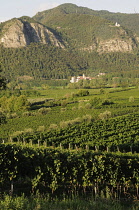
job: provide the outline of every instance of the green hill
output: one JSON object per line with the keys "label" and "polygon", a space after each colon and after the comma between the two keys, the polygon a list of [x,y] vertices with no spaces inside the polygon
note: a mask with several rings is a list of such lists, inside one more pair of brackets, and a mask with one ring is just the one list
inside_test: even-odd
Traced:
{"label": "green hill", "polygon": [[[122,27],[115,27],[116,17],[115,19],[109,18],[105,18],[106,14],[110,14],[112,13],[102,11],[98,12],[87,8],[79,7],[73,4],[64,4],[52,9],[37,13],[33,18],[41,23],[54,29],[61,33],[61,34],[70,44],[70,46],[77,48],[86,48],[90,49],[90,47],[93,47],[93,49],[97,49],[100,44],[100,41],[108,40],[113,39],[122,39],[128,41],[130,39],[134,40],[137,45],[137,43],[136,36],[129,30]],[[115,51],[115,49],[112,50]]]}
{"label": "green hill", "polygon": [[[83,73],[94,76],[99,72],[103,72],[117,74],[123,74],[123,72],[129,72],[138,71],[139,65],[138,40],[137,33],[138,27],[137,25],[138,17],[135,13],[134,15],[118,13],[111,13],[107,11],[95,11],[88,8],[80,7],[73,4],[64,4],[52,9],[37,13],[33,18],[24,16],[17,19],[15,18],[5,22],[0,25],[0,59],[2,70],[2,74],[9,80],[14,80],[25,75],[29,76],[36,80],[39,79],[62,79],[69,78],[74,75],[84,74]],[[118,22],[122,26],[116,26],[114,22]],[[125,20],[130,19],[130,24]],[[130,30],[131,25],[134,30]]]}
{"label": "green hill", "polygon": [[24,48],[5,48],[1,47],[0,50],[0,55],[2,66],[1,64],[2,70],[2,75],[9,79],[9,80],[18,78],[20,76],[27,75],[32,77],[36,80],[41,79],[55,79],[53,78],[60,79],[64,79],[69,77],[75,73],[76,71],[76,74],[82,73],[82,69],[86,70],[87,66],[87,62],[79,55],[72,52],[66,51],[68,50],[63,50],[53,46],[49,46],[49,47],[45,45],[32,43],[28,47]]}
{"label": "green hill", "polygon": [[63,14],[74,14],[72,13],[81,14],[85,14],[98,16],[102,18],[106,19],[115,23],[116,22],[118,22],[122,26],[130,30],[131,30],[139,35],[139,23],[138,25],[139,18],[139,14],[135,13],[131,14],[121,13],[114,13],[104,10],[99,10],[101,11],[94,10],[84,7],[78,7],[77,5],[68,3],[67,4],[63,4],[53,9],[44,11],[42,12],[38,12],[33,18],[39,21],[39,22],[43,22],[44,24],[49,23],[54,20],[53,19],[54,15],[55,17],[59,16]]}

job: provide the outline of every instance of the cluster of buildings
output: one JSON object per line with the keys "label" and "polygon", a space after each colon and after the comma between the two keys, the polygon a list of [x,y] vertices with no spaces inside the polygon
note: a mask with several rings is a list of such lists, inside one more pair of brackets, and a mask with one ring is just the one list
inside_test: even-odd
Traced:
{"label": "cluster of buildings", "polygon": [[[72,77],[71,78],[70,82],[72,83],[76,83],[77,82],[80,80],[89,80],[96,79],[96,77],[86,77],[84,73],[82,76],[80,76],[74,77],[76,76]],[[97,77],[102,76],[106,75],[104,74],[106,73],[99,73],[97,76]]]}

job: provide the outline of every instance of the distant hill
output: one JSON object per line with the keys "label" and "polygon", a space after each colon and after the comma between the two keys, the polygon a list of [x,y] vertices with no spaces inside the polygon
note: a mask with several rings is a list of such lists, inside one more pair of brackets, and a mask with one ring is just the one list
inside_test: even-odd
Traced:
{"label": "distant hill", "polygon": [[[139,31],[138,20],[139,16],[136,14],[111,13],[107,11],[95,11],[88,8],[75,6],[77,5],[67,3],[46,11],[40,12],[31,18],[26,16],[19,18],[15,18],[0,24],[0,59],[3,76],[10,80],[17,79],[21,76],[27,75],[36,80],[39,79],[62,79],[69,78],[74,75],[82,74],[95,75],[99,72],[114,73],[130,71],[137,71],[139,67]],[[130,22],[126,21],[130,18]]]}
{"label": "distant hill", "polygon": [[137,13],[130,14],[122,13],[113,13],[106,10],[102,10],[98,11],[99,10],[94,10],[84,7],[78,7],[77,5],[68,3],[67,4],[63,4],[53,9],[44,11],[42,12],[38,12],[33,18],[39,21],[40,22],[47,23],[51,22],[51,17],[53,20],[52,16],[55,15],[55,16],[63,14],[73,14],[73,13],[93,15],[98,16],[104,19],[106,19],[113,22],[114,23],[118,22],[120,25],[134,32],[138,35],[139,35],[139,14]]}
{"label": "distant hill", "polygon": [[37,21],[54,29],[61,33],[62,37],[66,38],[70,46],[83,50],[86,50],[90,51],[95,50],[100,53],[107,52],[128,52],[132,51],[137,47],[138,43],[138,38],[136,34],[122,26],[120,27],[114,26],[117,21],[116,19],[112,22],[110,18],[105,19],[105,14],[110,14],[112,13],[102,11],[96,12],[90,9],[82,7],[79,7],[73,4],[64,4],[52,9],[37,13],[33,18]]}

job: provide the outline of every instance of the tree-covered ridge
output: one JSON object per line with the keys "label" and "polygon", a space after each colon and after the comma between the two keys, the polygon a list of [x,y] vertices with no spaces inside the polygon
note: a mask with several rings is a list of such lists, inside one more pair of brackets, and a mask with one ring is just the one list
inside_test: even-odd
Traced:
{"label": "tree-covered ridge", "polygon": [[138,37],[139,34],[139,25],[138,27],[139,15],[137,14],[130,14],[118,13],[114,13],[106,11],[93,11],[93,15],[96,15],[108,20],[113,22],[117,22],[122,26],[132,31],[137,34]]}
{"label": "tree-covered ridge", "polygon": [[2,64],[3,75],[5,75],[7,79],[11,79],[16,78],[20,76],[27,75],[33,77],[33,79],[38,79],[42,78],[49,79],[51,78],[64,79],[72,75],[81,73],[83,68],[85,70],[87,67],[87,63],[85,59],[77,54],[78,53],[68,52],[70,51],[60,49],[55,47],[38,44],[32,44],[25,48],[16,48],[18,49],[10,48],[11,49],[4,48],[0,48],[0,56]]}
{"label": "tree-covered ridge", "polygon": [[91,74],[92,71],[92,73],[96,71],[96,72],[100,72],[100,71],[108,73],[114,73],[113,76],[115,75],[116,76],[122,75],[122,74],[130,71],[132,74],[133,75],[136,70],[136,74],[137,73],[139,65],[139,55],[138,53],[134,54],[124,53],[106,53],[99,55],[101,54],[96,53],[92,53],[88,54],[86,52],[85,57],[86,55],[88,62],[88,67],[89,65],[90,69],[88,69]]}
{"label": "tree-covered ridge", "polygon": [[78,5],[66,3],[68,4],[63,4],[53,9],[44,11],[42,12],[38,12],[33,18],[41,22],[42,22],[46,19],[50,20],[52,16],[52,14],[60,15],[61,14],[73,14],[73,13],[93,15],[98,16],[102,18],[106,19],[115,23],[116,22],[117,22],[122,25],[122,26],[131,30],[139,35],[139,28],[138,24],[139,16],[133,10],[133,14],[118,13],[114,13],[104,10],[99,11],[90,9],[85,7],[79,7],[77,6]]}
{"label": "tree-covered ridge", "polygon": [[27,75],[31,77],[36,80],[41,79],[68,79],[72,76],[82,75],[84,73],[91,76],[96,76],[98,72],[112,73],[113,71],[113,76],[118,76],[122,74],[127,72],[133,75],[138,77],[137,71],[139,66],[139,57],[138,53],[134,54],[124,53],[119,53],[99,54],[95,52],[90,53],[84,52],[79,52],[60,49],[56,47],[48,46],[40,44],[33,43],[25,48],[5,48],[1,47],[0,50],[1,65],[2,71],[1,75],[6,77],[9,80],[13,80],[17,79],[21,76]]}
{"label": "tree-covered ridge", "polygon": [[[30,42],[30,36],[29,39],[29,45],[26,47],[21,47],[16,49],[0,47],[0,60],[2,64],[3,76],[10,80],[26,75],[31,77],[34,79],[68,79],[72,76],[85,73],[89,76],[94,76],[99,72],[103,72],[107,73],[112,72],[119,72],[121,75],[121,71],[129,71],[138,70],[139,61],[138,50],[138,42],[136,37],[133,32],[122,27],[116,27],[114,22],[98,16],[89,9],[88,8],[78,7],[72,4],[65,4],[55,8],[39,13],[32,18],[25,16],[17,19],[15,18],[0,25],[1,36],[14,22],[18,21],[24,24],[39,24],[38,21],[41,21],[41,26],[49,29],[64,47],[63,49],[58,49],[52,42],[39,44]],[[106,11],[100,11],[105,16],[108,12]]]}
{"label": "tree-covered ridge", "polygon": [[120,39],[125,41],[125,40],[129,42],[129,39],[134,40],[135,44],[136,45],[137,45],[137,41],[132,32],[122,27],[115,27],[115,21],[107,20],[107,19],[97,15],[88,13],[83,10],[86,10],[76,6],[71,6],[75,9],[70,10],[70,4],[65,4],[50,10],[39,13],[35,16],[33,18],[38,21],[39,21],[45,25],[55,29],[56,30],[61,33],[62,37],[66,38],[70,45],[71,46],[77,48],[86,48],[92,46],[93,51],[95,48],[96,50],[99,45],[101,40]]}
{"label": "tree-covered ridge", "polygon": [[[34,19],[26,16],[19,18],[14,18],[8,21],[1,25],[1,36],[3,40],[1,43],[5,45],[5,37],[9,36],[8,40],[9,39],[13,39],[13,42],[20,40],[20,42],[24,42],[17,34],[19,30],[25,38],[26,42],[29,38],[30,42],[28,44],[31,42],[36,42],[41,41],[43,44],[48,38],[46,32],[42,35],[39,36],[40,40],[36,40],[36,36],[34,39],[34,31],[38,37],[38,32],[41,34],[46,29],[50,30],[54,34],[56,39],[57,39],[61,42],[68,47],[78,49],[86,49],[91,47],[92,50],[97,50],[101,40],[120,39],[120,40],[129,42],[132,41],[132,46],[134,49],[137,45],[137,41],[132,32],[127,31],[121,27],[115,27],[114,23],[103,18],[97,16],[85,14],[75,13],[67,13],[60,10],[60,13],[54,12],[47,18],[41,21],[41,24]],[[17,38],[10,37],[6,32],[15,34]],[[10,45],[6,45],[6,47],[11,47]],[[11,26],[13,29],[8,30]],[[39,26],[39,32],[38,28]],[[20,46],[23,47],[23,45]]]}

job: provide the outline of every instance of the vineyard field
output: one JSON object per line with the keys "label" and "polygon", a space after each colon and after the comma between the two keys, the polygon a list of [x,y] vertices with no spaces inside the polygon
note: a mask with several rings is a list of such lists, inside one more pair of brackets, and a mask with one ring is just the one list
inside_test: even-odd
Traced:
{"label": "vineyard field", "polygon": [[[139,111],[139,100],[138,89],[131,89],[123,90],[116,88],[118,89],[106,89],[105,94],[101,94],[99,89],[94,90],[89,88],[89,95],[80,97],[72,97],[72,95],[77,93],[80,90],[69,90],[65,89],[55,90],[48,90],[40,91],[40,95],[41,99],[39,97],[33,98],[29,98],[27,99],[33,103],[46,100],[47,102],[43,104],[35,106],[35,104],[32,108],[28,113],[24,111],[17,112],[14,117],[8,118],[6,124],[0,124],[0,138],[5,139],[12,135],[15,131],[23,131],[29,128],[35,131],[41,126],[44,126],[47,131],[51,125],[51,124],[55,124],[59,126],[62,121],[73,120],[77,118],[82,118],[86,115],[90,115],[94,119],[99,119],[99,114],[107,111],[111,112],[111,117],[126,115],[128,113],[135,113]],[[41,107],[50,107],[51,111],[46,114],[39,114],[38,111]],[[112,104],[102,105],[102,102],[106,100],[112,102]],[[128,102],[131,96],[135,100],[132,102]],[[98,100],[98,104],[94,104],[93,100]],[[48,99],[53,98],[50,100]],[[63,91],[63,96],[62,94]]]}
{"label": "vineyard field", "polygon": [[[27,97],[29,103],[26,110],[21,109],[15,113],[4,111],[6,118],[0,125],[0,187],[3,193],[8,192],[10,189],[11,194],[20,195],[24,193],[28,195],[37,193],[44,194],[49,193],[52,197],[64,193],[68,196],[80,194],[85,195],[89,193],[95,198],[98,196],[103,198],[118,199],[124,198],[128,195],[132,198],[139,199],[139,93],[139,88],[133,88],[123,89],[121,88],[108,88],[104,89],[72,90],[62,89],[48,90],[40,91],[39,96]],[[5,97],[9,104],[10,100]],[[0,100],[1,107],[4,107]],[[11,101],[15,99],[13,95]]]}

